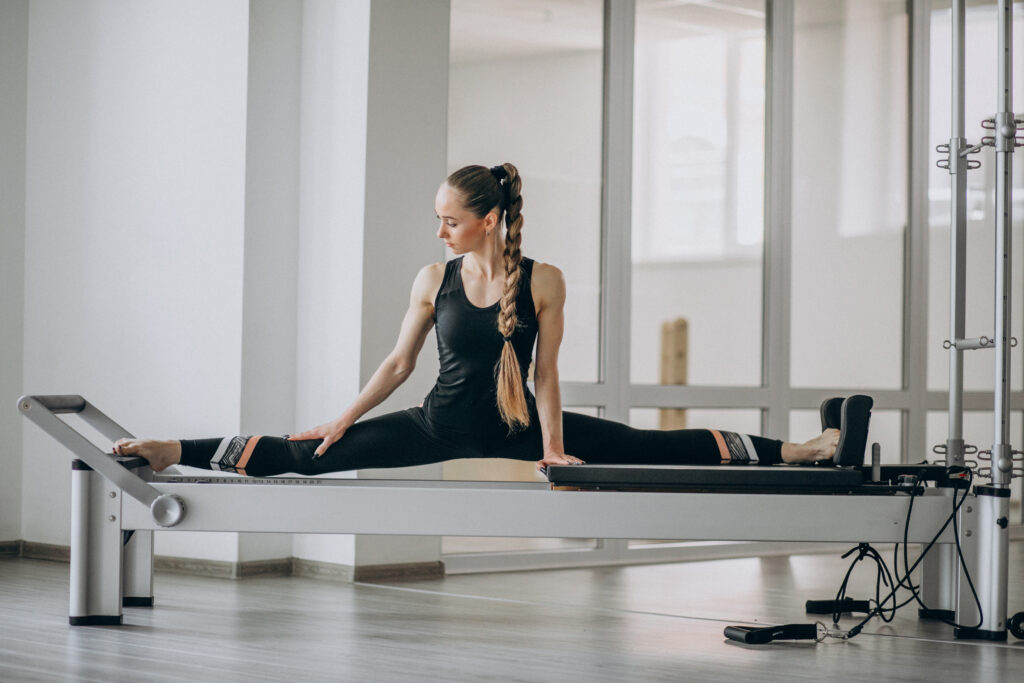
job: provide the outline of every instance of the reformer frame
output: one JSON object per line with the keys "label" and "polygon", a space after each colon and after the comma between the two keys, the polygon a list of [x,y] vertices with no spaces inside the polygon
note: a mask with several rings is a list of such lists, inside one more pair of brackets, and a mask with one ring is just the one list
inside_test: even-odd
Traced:
{"label": "reformer frame", "polygon": [[[156,530],[586,538],[618,538],[902,543],[911,495],[895,490],[888,495],[843,491],[839,494],[757,493],[736,489],[736,493],[587,490],[566,490],[548,483],[369,480],[330,478],[194,476],[154,474],[141,457],[116,457],[101,450],[57,415],[74,412],[104,436],[113,440],[132,435],[81,396],[21,396],[20,411],[74,453],[72,495],[70,624],[121,624],[124,606],[152,606],[152,532]],[[952,509],[954,488],[928,489],[916,498],[906,541],[925,544],[938,535],[938,544],[948,546],[955,542],[951,525],[938,534]],[[935,564],[926,599],[944,609],[953,609],[953,579]],[[750,474],[756,467],[689,468]]]}
{"label": "reformer frame", "polygon": [[[140,458],[117,458],[105,453],[56,416],[75,412],[111,441],[133,435],[80,396],[22,396],[17,403],[20,411],[81,458],[73,463],[72,492],[70,620],[71,624],[121,624],[124,606],[152,605],[153,530],[382,534],[781,541],[938,543],[922,564],[923,598],[936,614],[953,615],[959,625],[978,623],[979,627],[955,627],[955,637],[1006,640],[1009,486],[1021,454],[1009,444],[1009,407],[1012,160],[1018,126],[1024,124],[1012,111],[1012,1],[998,0],[999,95],[996,115],[981,125],[994,133],[969,146],[964,135],[965,0],[952,0],[952,126],[950,142],[937,150],[947,156],[938,163],[951,173],[951,268],[949,434],[943,450],[949,465],[964,465],[962,352],[990,347],[995,350],[994,433],[990,467],[978,470],[991,481],[969,492],[959,513],[959,540],[950,527],[938,532],[950,514],[955,488],[928,489],[914,501],[914,514],[905,533],[904,524],[912,496],[896,490],[890,495],[825,495],[782,493],[736,493],[564,490],[544,484],[302,478],[231,478],[155,475]],[[994,337],[965,338],[966,172],[978,165],[967,157],[986,145],[996,150],[995,329]],[[976,591],[971,591],[953,545],[958,540]],[[738,507],[758,510],[756,515],[737,514]]]}

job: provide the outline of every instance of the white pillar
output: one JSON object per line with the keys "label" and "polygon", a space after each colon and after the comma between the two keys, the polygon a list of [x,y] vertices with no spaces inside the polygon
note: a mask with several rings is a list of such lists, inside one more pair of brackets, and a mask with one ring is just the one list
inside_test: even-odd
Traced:
{"label": "white pillar", "polygon": [[[303,4],[300,96],[299,237],[297,297],[296,396],[295,429],[305,430],[336,417],[355,399],[361,386],[359,368],[361,323],[363,230],[366,151],[366,109],[370,0],[306,0]],[[292,553],[300,559],[346,565],[354,565],[354,538],[350,536],[309,536],[295,535]]]}
{"label": "white pillar", "polygon": [[[300,93],[303,0],[250,0],[246,157],[245,248],[243,282],[241,405],[240,434],[282,435],[296,432],[296,337],[298,280]],[[291,534],[239,534],[238,562],[290,557],[293,551]]]}
{"label": "white pillar", "polygon": [[[394,345],[416,272],[425,264],[445,260],[443,245],[433,236],[432,206],[437,188],[445,176],[449,6],[447,1],[375,0],[341,3],[306,0],[303,6],[299,272],[298,307],[297,424],[303,429],[336,417],[353,400]],[[432,562],[440,559],[440,538],[295,536],[294,553],[297,558],[353,566]],[[370,416],[420,404],[437,375],[436,345],[432,337],[426,342],[416,373]],[[408,470],[376,470],[360,473],[365,477],[441,478],[440,465]]]}
{"label": "white pillar", "polygon": [[[445,261],[444,245],[436,236],[433,208],[436,191],[446,175],[450,5],[448,0],[373,0],[371,4],[366,144],[365,228],[363,238],[362,315],[360,382],[365,383],[394,346],[415,274],[426,264]],[[391,564],[439,562],[441,537],[359,536],[356,545],[356,577],[361,567]],[[436,342],[432,333],[425,343],[413,375],[372,415],[416,406],[423,400],[436,378],[438,368]],[[441,464],[413,468],[370,470],[359,473],[363,478],[442,478]]]}
{"label": "white pillar", "polygon": [[25,143],[29,0],[15,0],[0,3],[0,94],[0,150],[4,150],[0,157],[0,321],[0,398],[0,434],[4,435],[0,450],[0,542],[21,540],[22,417],[13,407],[12,400],[23,392],[23,347],[25,204]]}

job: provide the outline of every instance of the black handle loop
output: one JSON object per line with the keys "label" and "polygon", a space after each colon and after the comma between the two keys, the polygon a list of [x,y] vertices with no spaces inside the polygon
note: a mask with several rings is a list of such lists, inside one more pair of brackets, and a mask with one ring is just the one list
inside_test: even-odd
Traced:
{"label": "black handle loop", "polygon": [[810,624],[789,624],[759,627],[739,626],[734,625],[725,627],[724,634],[728,639],[747,644],[764,644],[778,640],[813,640],[818,641],[822,639],[824,634],[820,633],[818,623]]}

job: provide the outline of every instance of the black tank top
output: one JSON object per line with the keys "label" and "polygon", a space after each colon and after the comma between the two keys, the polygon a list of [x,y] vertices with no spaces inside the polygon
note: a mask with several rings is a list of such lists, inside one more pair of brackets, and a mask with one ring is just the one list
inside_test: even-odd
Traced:
{"label": "black tank top", "polygon": [[[500,302],[484,309],[470,303],[463,286],[462,273],[463,256],[447,262],[443,281],[435,299],[435,319],[440,366],[437,382],[423,403],[424,416],[433,428],[454,438],[470,439],[475,442],[503,439],[509,435],[509,428],[501,419],[497,409],[496,368],[504,342],[497,326]],[[528,407],[534,422],[536,414],[535,400],[525,384],[538,331],[538,327],[531,289],[531,278],[534,261],[523,256],[516,305],[518,325],[512,336],[512,344],[519,362]]]}

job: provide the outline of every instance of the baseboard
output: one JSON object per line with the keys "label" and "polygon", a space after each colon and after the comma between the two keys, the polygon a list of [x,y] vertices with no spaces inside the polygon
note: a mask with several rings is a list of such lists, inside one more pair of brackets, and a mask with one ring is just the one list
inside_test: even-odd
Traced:
{"label": "baseboard", "polygon": [[292,575],[302,577],[349,583],[354,581],[354,571],[351,565],[323,562],[299,558],[292,558]]}
{"label": "baseboard", "polygon": [[154,572],[158,572],[227,579],[233,579],[238,578],[238,563],[228,561],[162,556],[154,556],[153,565]]}
{"label": "baseboard", "polygon": [[22,554],[22,546],[23,542],[19,540],[14,541],[0,541],[0,557],[20,557]]}
{"label": "baseboard", "polygon": [[28,541],[22,541],[21,550],[21,557],[32,559],[65,562],[70,562],[70,546],[48,544]]}
{"label": "baseboard", "polygon": [[445,573],[444,563],[440,561],[432,562],[411,563],[355,566],[353,574],[353,581],[360,582],[374,582],[412,580],[444,577]]}
{"label": "baseboard", "polygon": [[256,561],[248,561],[236,563],[236,575],[232,578],[247,578],[281,576],[289,576],[294,575],[294,567],[295,558],[289,557],[287,558],[281,558]]}

